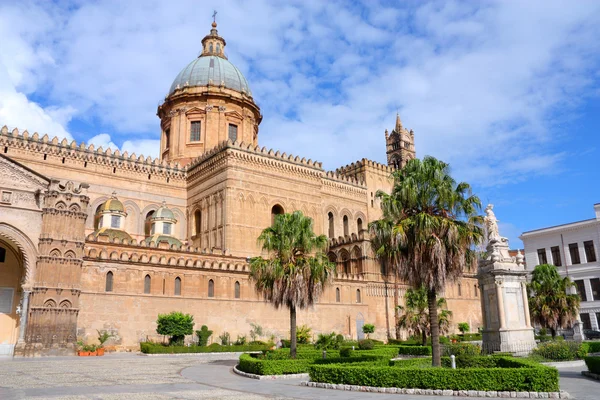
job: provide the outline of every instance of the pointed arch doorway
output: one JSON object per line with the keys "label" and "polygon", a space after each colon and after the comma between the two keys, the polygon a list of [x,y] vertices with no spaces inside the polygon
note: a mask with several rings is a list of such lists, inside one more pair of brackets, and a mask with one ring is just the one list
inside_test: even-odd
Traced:
{"label": "pointed arch doorway", "polygon": [[20,304],[23,293],[22,283],[25,275],[25,270],[23,262],[23,255],[18,247],[9,241],[0,237],[0,357],[13,355],[15,346],[20,337],[21,315],[21,311],[22,305]]}
{"label": "pointed arch doorway", "polygon": [[360,340],[364,339],[363,327],[364,325],[364,318],[363,314],[359,312],[357,315],[356,320],[356,324],[357,340]]}

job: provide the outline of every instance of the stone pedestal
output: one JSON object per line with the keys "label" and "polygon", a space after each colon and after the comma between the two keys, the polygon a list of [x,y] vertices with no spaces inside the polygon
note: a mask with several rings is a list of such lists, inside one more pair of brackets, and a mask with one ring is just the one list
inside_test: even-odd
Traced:
{"label": "stone pedestal", "polygon": [[533,329],[531,325],[526,286],[527,282],[527,272],[524,267],[522,253],[513,258],[509,254],[508,240],[497,235],[488,235],[487,257],[479,261],[478,272],[478,279],[481,295],[483,322],[484,326],[482,334],[483,344],[483,351],[487,353],[506,352],[522,355],[527,354],[536,347]]}

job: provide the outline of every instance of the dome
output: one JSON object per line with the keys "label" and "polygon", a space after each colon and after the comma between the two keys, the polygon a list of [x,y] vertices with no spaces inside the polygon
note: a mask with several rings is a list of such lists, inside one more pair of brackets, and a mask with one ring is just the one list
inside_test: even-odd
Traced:
{"label": "dome", "polygon": [[177,89],[182,89],[186,87],[208,86],[206,85],[221,86],[252,96],[247,80],[239,70],[230,62],[226,59],[218,56],[210,55],[202,55],[186,66],[177,76],[173,82],[169,91],[169,95],[173,94]]}
{"label": "dome", "polygon": [[160,234],[155,234],[153,235],[148,237],[144,240],[146,244],[150,243],[154,243],[158,244],[162,242],[166,242],[170,245],[176,245],[180,247],[182,246],[182,242],[178,239],[172,236]]}
{"label": "dome", "polygon": [[173,212],[167,207],[166,206],[164,201],[162,205],[162,206],[156,210],[156,212],[152,215],[151,220],[151,221],[160,220],[172,220],[176,221],[176,219]]}
{"label": "dome", "polygon": [[108,237],[110,241],[115,239],[131,241],[132,239],[130,235],[126,232],[122,230],[118,229],[108,228],[101,228],[101,229],[91,234],[97,239],[102,236]]}
{"label": "dome", "polygon": [[113,197],[102,204],[98,211],[101,212],[110,211],[125,212],[125,210],[122,202],[120,202],[117,198],[113,196]]}

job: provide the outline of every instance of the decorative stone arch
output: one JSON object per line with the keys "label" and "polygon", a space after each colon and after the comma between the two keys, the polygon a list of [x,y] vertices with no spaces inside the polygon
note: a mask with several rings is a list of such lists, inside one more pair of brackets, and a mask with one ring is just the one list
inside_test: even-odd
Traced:
{"label": "decorative stone arch", "polygon": [[327,255],[329,262],[336,263],[337,263],[337,256],[335,252],[331,251],[327,254]]}
{"label": "decorative stone arch", "polygon": [[354,222],[353,222],[357,228],[357,234],[360,234],[360,229],[358,221],[360,220],[362,223],[362,229],[364,230],[368,229],[367,223],[367,219],[363,212],[359,211],[356,211],[354,215]]}
{"label": "decorative stone arch", "polygon": [[72,305],[70,301],[68,300],[64,300],[59,303],[59,308],[65,309],[69,309],[72,308]]}
{"label": "decorative stone arch", "polygon": [[127,215],[125,218],[125,223],[124,227],[126,232],[137,235],[143,235],[143,231],[139,232],[139,219],[141,218],[141,214],[139,206],[134,201],[130,200],[123,201],[123,204]]}
{"label": "decorative stone arch", "polygon": [[332,206],[327,206],[325,209],[323,227],[324,225],[324,232],[329,239],[335,238],[336,232],[336,221],[338,217],[338,213],[336,208]]}
{"label": "decorative stone arch", "polygon": [[96,210],[99,206],[111,198],[106,196],[102,196],[97,198],[89,203],[87,212],[88,216],[86,220],[86,229],[90,229],[94,230],[95,228],[95,216]]}
{"label": "decorative stone arch", "polygon": [[145,235],[145,228],[147,214],[152,211],[156,211],[161,205],[157,203],[151,203],[142,209],[139,220],[138,231],[143,235]]}
{"label": "decorative stone arch", "polygon": [[36,247],[27,235],[14,227],[0,221],[0,239],[7,241],[18,249],[21,254],[24,271],[23,277],[21,283],[24,289],[31,289],[33,286],[35,275],[35,268],[38,256],[38,253]]}
{"label": "decorative stone arch", "polygon": [[338,266],[339,271],[337,272],[345,274],[350,274],[351,272],[351,258],[350,254],[346,249],[342,249],[339,253],[339,258],[340,262]]}
{"label": "decorative stone arch", "polygon": [[270,212],[271,226],[274,224],[276,215],[282,214],[286,212],[286,210],[289,211],[287,207],[284,202],[280,201],[274,201],[269,208]]}
{"label": "decorative stone arch", "polygon": [[178,226],[178,235],[175,236],[179,238],[177,239],[184,240],[187,238],[187,220],[184,213],[178,208],[176,207],[169,207],[173,213],[177,221],[176,226]]}
{"label": "decorative stone arch", "polygon": [[354,246],[352,250],[351,257],[352,273],[355,274],[360,274],[365,271],[363,271],[363,253],[360,247],[358,246]]}

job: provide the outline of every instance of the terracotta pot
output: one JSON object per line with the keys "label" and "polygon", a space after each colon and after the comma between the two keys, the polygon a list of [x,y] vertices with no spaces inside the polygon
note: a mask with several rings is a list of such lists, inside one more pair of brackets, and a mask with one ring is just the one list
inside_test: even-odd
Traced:
{"label": "terracotta pot", "polygon": [[97,353],[95,350],[94,352],[90,352],[89,355],[92,356],[96,356],[97,354]]}
{"label": "terracotta pot", "polygon": [[97,352],[97,356],[103,356],[105,352],[105,349],[103,348],[99,348],[95,351]]}
{"label": "terracotta pot", "polygon": [[78,351],[78,355],[81,356],[90,356],[90,352],[86,351]]}

